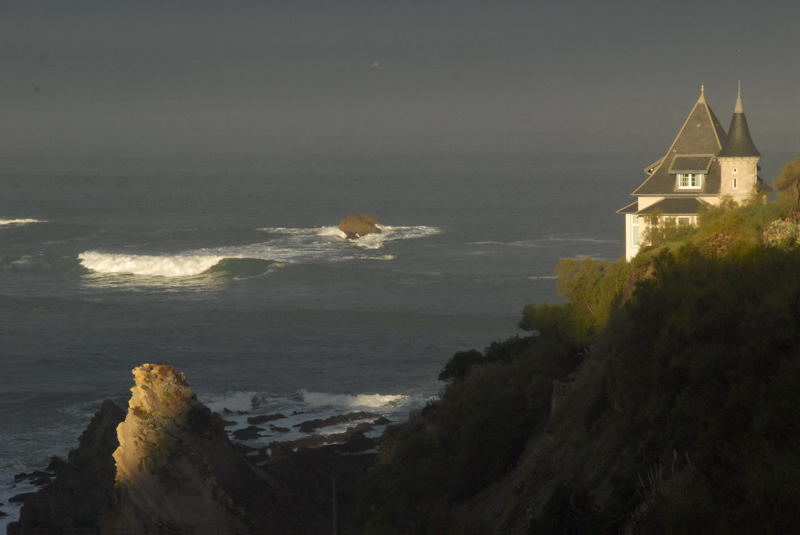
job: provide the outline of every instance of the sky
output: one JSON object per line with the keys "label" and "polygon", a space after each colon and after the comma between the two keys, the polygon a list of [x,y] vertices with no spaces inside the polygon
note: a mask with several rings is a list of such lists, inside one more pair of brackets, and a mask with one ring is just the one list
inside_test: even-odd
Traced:
{"label": "sky", "polygon": [[794,35],[800,2],[500,1],[242,1],[168,0],[47,2],[0,0],[0,171],[44,172],[61,169],[188,165],[253,169],[280,158],[456,157],[461,154],[618,154],[638,170],[664,152],[697,98],[701,82],[718,117],[727,127],[740,79],[750,128],[769,171],[800,152],[800,72],[796,67],[800,44]]}

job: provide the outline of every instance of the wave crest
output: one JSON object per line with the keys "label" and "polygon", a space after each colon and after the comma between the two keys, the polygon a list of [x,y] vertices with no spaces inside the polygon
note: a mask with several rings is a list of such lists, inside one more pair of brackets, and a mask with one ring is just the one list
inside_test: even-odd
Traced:
{"label": "wave crest", "polygon": [[25,218],[27,219],[0,219],[0,226],[18,226],[37,223],[44,223],[47,221],[42,220]]}
{"label": "wave crest", "polygon": [[323,407],[327,406],[342,407],[361,407],[370,408],[393,407],[400,405],[408,399],[408,395],[396,394],[360,394],[354,395],[311,392],[304,389],[301,394],[305,403],[312,406]]}
{"label": "wave crest", "polygon": [[104,253],[92,251],[79,253],[78,258],[81,264],[86,268],[99,273],[126,273],[136,275],[172,277],[184,277],[198,275],[208,270],[226,258],[222,256],[204,255],[186,255],[160,256]]}

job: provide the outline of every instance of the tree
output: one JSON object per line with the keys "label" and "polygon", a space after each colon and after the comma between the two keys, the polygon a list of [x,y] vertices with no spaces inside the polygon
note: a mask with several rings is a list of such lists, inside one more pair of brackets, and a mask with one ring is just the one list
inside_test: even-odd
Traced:
{"label": "tree", "polygon": [[781,170],[781,174],[775,179],[774,184],[780,194],[791,199],[792,203],[792,210],[796,219],[800,208],[800,157],[795,159],[783,165]]}

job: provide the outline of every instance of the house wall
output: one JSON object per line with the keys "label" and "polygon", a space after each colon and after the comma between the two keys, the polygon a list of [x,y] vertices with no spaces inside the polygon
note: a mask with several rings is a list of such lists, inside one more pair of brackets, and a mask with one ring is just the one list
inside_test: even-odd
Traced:
{"label": "house wall", "polygon": [[749,198],[756,190],[758,157],[720,157],[719,160],[721,171],[721,195],[732,197],[736,202],[741,204]]}
{"label": "house wall", "polygon": [[644,230],[645,223],[644,218],[633,214],[625,214],[625,226],[626,230],[625,237],[625,248],[626,260],[629,260],[637,254],[640,248],[641,237]]}

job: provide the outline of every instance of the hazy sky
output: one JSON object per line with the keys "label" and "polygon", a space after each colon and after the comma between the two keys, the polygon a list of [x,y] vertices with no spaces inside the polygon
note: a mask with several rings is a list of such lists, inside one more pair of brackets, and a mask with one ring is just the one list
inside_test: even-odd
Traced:
{"label": "hazy sky", "polygon": [[766,159],[800,154],[800,44],[796,37],[800,2],[605,2],[597,1],[529,2],[329,1],[171,1],[23,2],[0,0],[0,170],[92,164],[121,165],[136,161],[255,166],[271,158],[328,155],[446,155],[467,152],[617,152],[644,165],[664,151],[696,99],[700,82],[722,123],[727,126],[735,97],[736,80],[742,79],[747,114],[755,141]]}

